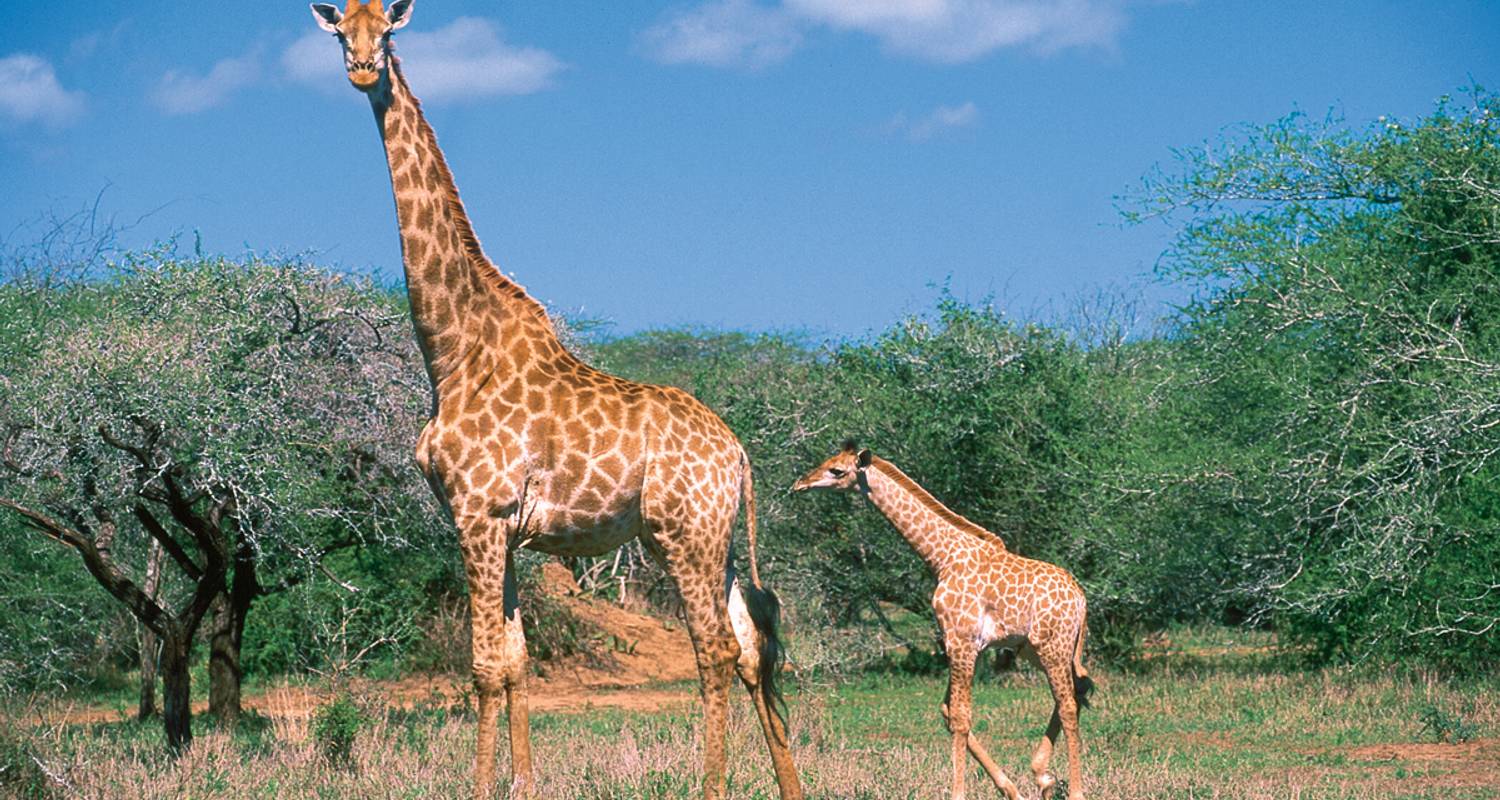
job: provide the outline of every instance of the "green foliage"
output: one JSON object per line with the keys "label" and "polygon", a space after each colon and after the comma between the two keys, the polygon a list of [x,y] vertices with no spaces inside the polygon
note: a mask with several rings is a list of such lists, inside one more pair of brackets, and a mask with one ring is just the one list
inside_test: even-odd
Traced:
{"label": "green foliage", "polygon": [[27,800],[46,800],[60,795],[59,788],[43,769],[36,750],[17,728],[7,724],[0,731],[0,795]]}
{"label": "green foliage", "polygon": [[13,693],[44,689],[64,689],[126,665],[124,656],[135,648],[135,622],[122,608],[98,588],[94,580],[78,566],[76,556],[23,529],[14,519],[0,516],[0,702]]}
{"label": "green foliage", "polygon": [[1500,568],[1494,458],[1500,451],[1500,409],[1494,402],[1500,368],[1500,100],[1477,89],[1464,105],[1445,98],[1432,115],[1409,125],[1386,119],[1362,133],[1296,116],[1182,155],[1182,170],[1147,181],[1141,212],[1187,216],[1176,245],[1161,263],[1164,275],[1200,289],[1183,320],[1184,351],[1193,362],[1202,403],[1192,412],[1219,455],[1208,461],[1237,500],[1227,515],[1244,527],[1232,540],[1237,595],[1261,599],[1262,616],[1325,659],[1410,658],[1464,669],[1500,658],[1493,632],[1500,619],[1494,576]]}
{"label": "green foliage", "polygon": [[1430,733],[1440,743],[1460,744],[1474,739],[1479,731],[1477,724],[1463,716],[1451,712],[1441,704],[1431,701],[1420,710],[1419,719],[1425,732]]}
{"label": "green foliage", "polygon": [[[327,273],[301,264],[181,257],[168,245],[98,264],[79,274],[29,272],[0,285],[0,430],[5,450],[0,496],[59,519],[95,543],[122,577],[142,586],[152,519],[196,567],[169,558],[162,604],[183,608],[214,552],[233,557],[232,581],[252,585],[254,599],[269,605],[329,607],[330,575],[379,579],[362,618],[373,641],[457,580],[450,540],[427,485],[410,465],[411,444],[427,409],[428,389],[404,316],[391,294],[365,280]],[[79,559],[22,530],[8,510],[0,521],[7,564],[28,570],[5,578],[0,600],[21,612],[0,622],[0,678],[16,689],[75,673],[81,656],[62,622],[97,606],[98,590],[79,586]],[[316,664],[315,615],[282,614],[274,627],[248,623],[250,669]],[[106,641],[116,658],[133,648],[133,629],[114,624]],[[30,613],[50,592],[75,590],[45,614]],[[42,585],[48,572],[63,573],[71,562],[74,577]],[[98,628],[81,625],[73,634],[100,640]],[[301,596],[285,602],[270,599],[290,589]]]}
{"label": "green foliage", "polygon": [[[892,461],[953,509],[999,534],[1014,552],[1059,563],[1079,577],[1089,598],[1091,659],[1129,660],[1144,632],[1180,623],[1214,622],[1274,628],[1281,642],[1317,661],[1404,662],[1474,672],[1500,660],[1500,404],[1500,102],[1480,90],[1411,123],[1384,120],[1363,131],[1298,115],[1180,152],[1178,164],[1145,180],[1126,216],[1175,220],[1180,233],[1159,266],[1163,278],[1193,289],[1194,299],[1167,329],[1143,332],[1123,298],[1104,296],[1051,326],[1014,319],[991,302],[965,303],[942,291],[934,308],[862,339],[815,343],[800,335],[669,330],[606,338],[587,320],[565,326],[570,342],[610,373],[686,388],[723,417],[746,445],[755,471],[761,571],[785,599],[792,631],[878,625],[880,642],[847,658],[890,666],[890,641],[909,654],[929,654],[931,575],[884,519],[856,496],[789,494],[788,486],[850,436]],[[162,450],[211,493],[230,484],[266,589],[246,627],[243,662],[249,673],[341,669],[351,652],[381,663],[457,668],[467,647],[463,572],[449,530],[407,457],[429,400],[398,296],[300,265],[225,262],[153,251],[90,267],[91,280],[0,283],[0,409],[11,423],[12,453],[38,465],[27,479],[0,473],[0,488],[51,509],[93,492],[118,500],[137,492],[135,463],[97,439],[97,425],[138,433],[140,417],[171,425]],[[125,659],[133,638],[117,611],[102,638],[80,622],[109,616],[72,562],[0,517],[0,685],[35,687]],[[596,651],[599,639],[538,587],[537,560],[520,559],[522,611],[532,655],[541,660]],[[669,585],[638,545],[618,557],[572,562],[593,591],[610,598],[620,578],[664,601]],[[138,565],[145,538],[122,513],[115,560]],[[83,463],[105,465],[88,481],[77,476]],[[316,368],[327,379],[313,386],[299,377]],[[328,575],[360,588],[357,602]]]}
{"label": "green foliage", "polygon": [[369,722],[365,713],[347,693],[340,693],[331,701],[320,707],[314,715],[312,732],[320,753],[327,763],[340,769],[352,769],[354,765],[352,750],[358,734]]}

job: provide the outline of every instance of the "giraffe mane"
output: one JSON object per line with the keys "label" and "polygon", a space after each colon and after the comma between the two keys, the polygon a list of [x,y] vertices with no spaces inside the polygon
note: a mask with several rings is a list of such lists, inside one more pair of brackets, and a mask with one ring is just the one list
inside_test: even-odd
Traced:
{"label": "giraffe mane", "polygon": [[518,283],[505,276],[486,255],[475,233],[458,192],[455,180],[438,144],[435,132],[421,111],[421,102],[411,91],[400,66],[400,61],[392,52],[389,56],[391,72],[416,110],[420,126],[420,134],[436,155],[434,160],[444,184],[445,197],[453,217],[456,230],[473,273],[490,289],[504,296],[517,300],[556,337],[556,330],[544,307]]}
{"label": "giraffe mane", "polygon": [[1004,542],[999,536],[953,511],[942,503],[892,463],[875,455],[872,462],[883,474],[912,495],[925,507],[957,529],[1004,548]]}

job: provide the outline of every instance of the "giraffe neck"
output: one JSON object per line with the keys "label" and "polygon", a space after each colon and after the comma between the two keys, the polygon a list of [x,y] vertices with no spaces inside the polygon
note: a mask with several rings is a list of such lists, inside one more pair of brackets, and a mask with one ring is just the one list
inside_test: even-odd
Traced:
{"label": "giraffe neck", "polygon": [[876,457],[864,472],[867,496],[909,543],[921,558],[939,575],[959,556],[980,541],[1005,547],[998,537],[947,508],[890,462]]}
{"label": "giraffe neck", "polygon": [[[380,89],[369,94],[385,148],[398,216],[406,284],[417,337],[432,383],[439,387],[443,379],[494,349],[513,346],[521,336],[562,350],[545,310],[518,284],[503,275],[485,255],[475,235],[433,131],[401,73],[397,60],[391,55],[388,74]],[[535,341],[526,350],[538,353]]]}

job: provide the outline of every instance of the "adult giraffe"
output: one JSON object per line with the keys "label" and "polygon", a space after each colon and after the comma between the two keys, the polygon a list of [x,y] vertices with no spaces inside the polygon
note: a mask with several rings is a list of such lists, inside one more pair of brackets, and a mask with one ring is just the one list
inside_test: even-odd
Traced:
{"label": "adult giraffe", "polygon": [[[369,98],[383,140],[395,197],[408,293],[418,340],[435,393],[434,414],[418,437],[416,460],[454,519],[463,553],[471,599],[473,671],[479,706],[475,795],[486,798],[492,790],[501,691],[507,696],[513,797],[530,795],[534,787],[526,699],[526,655],[512,562],[516,546],[568,556],[599,555],[637,536],[673,579],[682,597],[699,670],[705,711],[703,797],[720,798],[725,792],[725,733],[729,685],[736,668],[754,700],[783,798],[801,798],[775,682],[781,651],[775,628],[780,609],[774,594],[762,589],[756,566],[751,468],[739,441],[720,419],[685,391],[624,381],[591,368],[565,350],[543,308],[488,260],[476,239],[441,151],[391,52],[391,33],[409,23],[413,0],[396,0],[385,10],[380,0],[350,0],[344,10],[318,2],[311,5],[316,22],[340,40],[349,81]],[[742,496],[746,507],[752,586],[736,581],[731,554],[732,527]]]}
{"label": "adult giraffe", "polygon": [[972,683],[976,658],[987,647],[996,643],[1020,652],[1043,667],[1054,698],[1054,709],[1044,737],[1032,757],[1031,768],[1044,800],[1053,795],[1057,781],[1048,769],[1059,729],[1066,733],[1069,756],[1068,800],[1083,800],[1077,713],[1094,685],[1081,661],[1086,625],[1086,599],[1076,580],[1063,568],[1011,554],[999,537],[947,508],[891,463],[849,443],[794,484],[793,491],[820,490],[861,493],[875,505],[934,572],[938,582],[932,601],[950,665],[949,689],[941,709],[951,733],[951,798],[961,800],[965,796],[966,748],[1009,800],[1020,800],[1017,787],[994,762],[971,731]]}

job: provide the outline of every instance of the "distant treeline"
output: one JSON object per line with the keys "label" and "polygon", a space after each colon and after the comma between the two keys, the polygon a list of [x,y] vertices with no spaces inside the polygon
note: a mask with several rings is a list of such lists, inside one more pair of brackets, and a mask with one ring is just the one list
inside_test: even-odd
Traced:
{"label": "distant treeline", "polygon": [[[610,337],[575,319],[571,342],[593,364],[626,377],[685,387],[723,416],[749,449],[757,481],[762,569],[802,629],[883,624],[893,603],[924,615],[932,586],[922,564],[875,511],[851,496],[790,496],[790,483],[849,437],[900,466],[946,504],[1001,535],[1014,551],[1067,566],[1087,588],[1095,652],[1124,656],[1144,632],[1174,623],[1213,622],[1275,628],[1280,642],[1315,661],[1413,662],[1462,672],[1500,661],[1500,100],[1477,89],[1411,124],[1382,120],[1364,130],[1295,116],[1185,151],[1121,200],[1128,219],[1171,223],[1179,233],[1157,268],[1162,279],[1191,289],[1193,300],[1170,319],[1144,319],[1129,298],[1103,295],[1046,324],[1012,319],[995,305],[940,296],[933,309],[864,339],[817,344],[799,336],[670,330]],[[408,457],[430,400],[399,292],[301,264],[185,257],[170,246],[81,265],[20,253],[0,296],[0,689],[13,691],[121,671],[135,665],[143,629],[200,643],[231,676],[376,663],[401,668],[453,667],[463,657],[463,575],[452,536]],[[646,559],[627,553],[570,564],[587,585],[612,593],[619,577],[653,600],[666,597]],[[572,648],[578,632],[541,600],[531,600],[533,652]]]}

